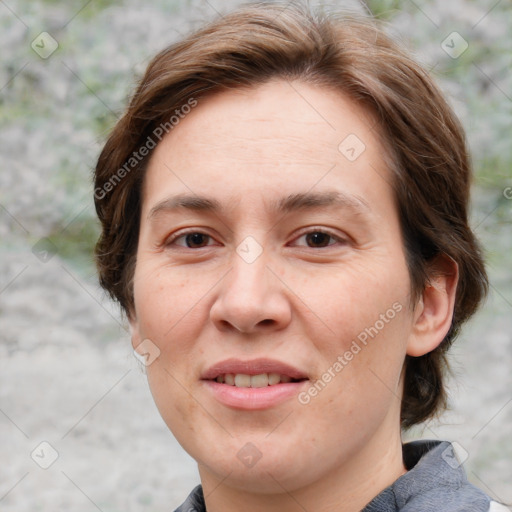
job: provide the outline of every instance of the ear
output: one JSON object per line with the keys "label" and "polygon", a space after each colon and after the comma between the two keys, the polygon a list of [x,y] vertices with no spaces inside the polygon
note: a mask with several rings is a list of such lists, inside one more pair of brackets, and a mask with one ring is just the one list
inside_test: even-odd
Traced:
{"label": "ear", "polygon": [[452,322],[458,278],[458,266],[456,262],[446,255],[441,255],[436,257],[430,268],[430,278],[415,308],[412,333],[407,344],[407,355],[414,357],[418,357],[433,351],[442,342],[449,330]]}
{"label": "ear", "polygon": [[139,325],[135,311],[130,311],[128,315],[129,328],[130,328],[131,341],[133,349],[136,350],[141,343],[141,338],[140,334]]}

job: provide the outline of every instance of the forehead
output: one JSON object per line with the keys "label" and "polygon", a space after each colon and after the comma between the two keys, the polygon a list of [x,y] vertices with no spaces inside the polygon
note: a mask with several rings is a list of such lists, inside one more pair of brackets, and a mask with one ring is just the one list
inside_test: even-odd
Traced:
{"label": "forehead", "polygon": [[[305,83],[275,80],[256,87],[224,91],[202,99],[163,139],[154,152],[148,166],[144,190],[144,209],[149,208],[146,198],[153,202],[165,199],[166,193],[218,194],[233,198],[243,192],[247,197],[263,192],[269,196],[285,191],[289,193],[300,193],[313,188],[320,190],[336,188],[362,197],[373,188],[389,187],[389,173],[386,168],[385,149],[381,142],[378,125],[372,115],[352,100],[341,93],[325,87]],[[378,194],[370,194],[369,200],[378,200],[380,194],[391,194],[391,190],[377,190]]]}

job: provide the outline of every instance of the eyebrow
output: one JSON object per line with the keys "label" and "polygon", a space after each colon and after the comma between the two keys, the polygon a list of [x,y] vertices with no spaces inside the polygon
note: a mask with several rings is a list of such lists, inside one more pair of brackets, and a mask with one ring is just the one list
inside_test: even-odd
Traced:
{"label": "eyebrow", "polygon": [[[358,196],[350,195],[337,191],[327,191],[325,192],[308,192],[291,194],[272,203],[273,208],[278,212],[283,213],[288,213],[299,210],[303,210],[326,207],[337,207],[349,210],[356,214],[370,213],[371,209],[368,203],[362,198]],[[183,209],[206,212],[217,213],[222,212],[223,208],[220,202],[215,199],[203,196],[182,194],[168,198],[156,204],[150,211],[148,215],[149,221],[163,213],[169,213],[173,211]]]}
{"label": "eyebrow", "polygon": [[337,207],[351,210],[355,213],[359,214],[364,213],[369,213],[371,209],[368,203],[362,198],[358,196],[350,195],[337,191],[327,191],[325,192],[309,192],[292,194],[277,201],[276,208],[279,212],[286,213],[299,210],[327,207]]}
{"label": "eyebrow", "polygon": [[160,215],[160,214],[170,212],[181,209],[187,209],[196,211],[215,212],[222,210],[220,203],[215,199],[194,195],[177,195],[157,203],[150,211],[148,215],[148,219],[151,219]]}

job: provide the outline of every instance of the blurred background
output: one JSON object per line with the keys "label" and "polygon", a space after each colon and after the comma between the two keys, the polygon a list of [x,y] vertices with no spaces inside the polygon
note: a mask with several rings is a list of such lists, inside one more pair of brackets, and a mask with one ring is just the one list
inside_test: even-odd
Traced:
{"label": "blurred background", "polygon": [[[125,107],[128,96],[153,54],[193,29],[242,3],[235,0],[154,0],[146,3],[140,0],[6,0],[0,4],[0,511],[30,512],[55,510],[160,512],[174,510],[199,481],[195,464],[168,432],[153,403],[141,365],[133,356],[125,321],[98,286],[91,252],[99,231],[92,200],[92,170],[103,142]],[[439,420],[410,431],[406,437],[455,440],[470,480],[497,500],[512,502],[512,126],[512,3],[508,0],[459,0],[339,2],[310,2],[328,10],[353,9],[387,20],[389,30],[432,72],[465,126],[476,168],[471,222],[485,249],[491,281],[490,295],[483,309],[467,326],[452,351],[451,409]]]}

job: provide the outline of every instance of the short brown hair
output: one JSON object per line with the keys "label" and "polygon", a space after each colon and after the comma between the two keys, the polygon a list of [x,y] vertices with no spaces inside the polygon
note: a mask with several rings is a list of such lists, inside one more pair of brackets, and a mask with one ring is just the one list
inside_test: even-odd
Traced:
{"label": "short brown hair", "polygon": [[[431,417],[447,405],[443,379],[446,367],[446,352],[463,322],[473,314],[487,291],[487,278],[479,246],[468,224],[468,208],[471,172],[463,131],[456,117],[426,72],[389,38],[375,21],[363,17],[315,13],[305,6],[293,2],[286,6],[273,3],[261,3],[242,7],[165,49],[153,59],[133,96],[126,112],[111,133],[100,155],[95,172],[95,206],[103,228],[96,249],[100,283],[130,316],[134,309],[133,283],[141,208],[141,191],[145,169],[151,154],[147,149],[158,127],[172,128],[168,117],[192,100],[197,101],[211,93],[232,88],[251,87],[275,78],[298,80],[340,91],[374,114],[379,123],[381,135],[391,156],[390,162],[414,300],[418,298],[429,280],[429,265],[437,255],[445,254],[459,265],[459,278],[451,330],[437,349],[421,357],[407,357],[405,363],[405,383],[401,417],[402,427],[406,428]],[[143,157],[137,151],[146,146]]]}

